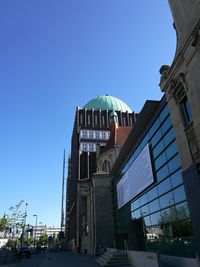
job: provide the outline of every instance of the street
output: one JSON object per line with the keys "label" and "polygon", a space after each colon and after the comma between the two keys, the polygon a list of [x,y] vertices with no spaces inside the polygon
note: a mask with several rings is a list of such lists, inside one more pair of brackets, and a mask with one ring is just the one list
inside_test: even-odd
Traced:
{"label": "street", "polygon": [[19,262],[14,264],[10,264],[2,265],[2,267],[65,267],[63,266],[72,267],[100,267],[100,265],[95,261],[95,257],[84,255],[77,254],[75,255],[70,252],[59,252],[55,253],[48,253],[36,255],[32,255],[30,259],[23,259]]}

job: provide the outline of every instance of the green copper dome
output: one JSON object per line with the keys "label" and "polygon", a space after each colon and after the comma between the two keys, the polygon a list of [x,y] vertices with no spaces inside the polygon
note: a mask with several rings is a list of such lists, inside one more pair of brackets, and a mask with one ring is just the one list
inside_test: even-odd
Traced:
{"label": "green copper dome", "polygon": [[99,109],[104,110],[109,110],[120,111],[124,112],[128,111],[128,113],[132,113],[131,109],[128,106],[128,105],[119,99],[115,97],[107,95],[103,96],[98,96],[98,97],[91,100],[82,108],[88,109],[92,109],[99,110]]}

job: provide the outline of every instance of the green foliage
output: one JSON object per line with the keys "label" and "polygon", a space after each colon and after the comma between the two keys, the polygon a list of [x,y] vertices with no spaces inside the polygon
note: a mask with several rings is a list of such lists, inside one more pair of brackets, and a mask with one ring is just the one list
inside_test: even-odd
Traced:
{"label": "green foliage", "polygon": [[6,247],[9,248],[16,248],[17,245],[19,245],[19,240],[13,239],[9,239],[7,243],[6,242]]}
{"label": "green foliage", "polygon": [[26,239],[23,241],[23,244],[27,246],[31,246],[33,243],[33,237],[30,237]]}
{"label": "green foliage", "polygon": [[41,236],[40,235],[39,242],[41,244],[42,244],[46,245],[48,242],[48,236],[49,235],[45,234]]}
{"label": "green foliage", "polygon": [[0,231],[5,231],[9,229],[10,227],[10,226],[9,222],[7,218],[5,218],[5,216],[2,218],[0,218]]}

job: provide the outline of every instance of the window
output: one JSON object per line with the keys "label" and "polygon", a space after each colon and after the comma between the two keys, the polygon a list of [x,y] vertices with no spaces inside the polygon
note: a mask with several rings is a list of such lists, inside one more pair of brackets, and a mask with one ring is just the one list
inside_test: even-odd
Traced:
{"label": "window", "polygon": [[90,115],[88,115],[88,125],[90,125]]}
{"label": "window", "polygon": [[97,127],[98,123],[98,118],[96,114],[95,116],[95,124]]}
{"label": "window", "polygon": [[192,115],[190,105],[188,99],[188,98],[185,92],[184,87],[181,83],[180,86],[178,93],[176,95],[176,99],[179,104],[180,108],[180,111],[182,116],[183,122],[185,125],[185,126],[192,121]]}
{"label": "window", "polygon": [[88,137],[87,132],[88,131],[83,130],[82,132],[82,136],[83,138],[87,138]]}
{"label": "window", "polygon": [[93,138],[93,131],[89,131],[89,138]]}
{"label": "window", "polygon": [[89,151],[95,151],[95,144],[91,143],[89,145]]}
{"label": "window", "polygon": [[192,115],[191,110],[187,96],[184,96],[184,97],[180,102],[181,107],[183,115],[184,122],[186,125],[190,122],[192,121]]}
{"label": "window", "polygon": [[102,139],[106,139],[106,132],[102,132]]}
{"label": "window", "polygon": [[102,125],[105,126],[105,118],[106,117],[102,116]]}
{"label": "window", "polygon": [[81,147],[82,151],[87,151],[88,149],[87,143],[81,143]]}
{"label": "window", "polygon": [[82,126],[83,122],[83,116],[84,115],[80,114],[80,123]]}
{"label": "window", "polygon": [[99,132],[95,132],[95,137],[96,139],[100,139],[100,133]]}

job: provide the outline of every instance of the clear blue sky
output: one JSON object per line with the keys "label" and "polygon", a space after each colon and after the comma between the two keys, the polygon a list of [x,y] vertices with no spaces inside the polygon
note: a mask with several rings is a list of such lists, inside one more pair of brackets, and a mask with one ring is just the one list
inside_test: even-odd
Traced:
{"label": "clear blue sky", "polygon": [[60,225],[61,187],[63,150],[70,151],[70,142],[76,105],[81,107],[93,98],[106,93],[119,98],[128,104],[134,111],[139,112],[146,99],[160,99],[162,95],[159,88],[159,68],[164,64],[171,64],[175,52],[176,40],[175,32],[172,25],[173,21],[167,0],[157,1],[142,0],[138,1],[129,0],[7,0],[0,0],[0,7],[0,173],[0,216],[13,205],[24,199],[28,201],[28,222],[33,224],[35,220],[32,214],[38,214],[38,220],[50,226]]}

